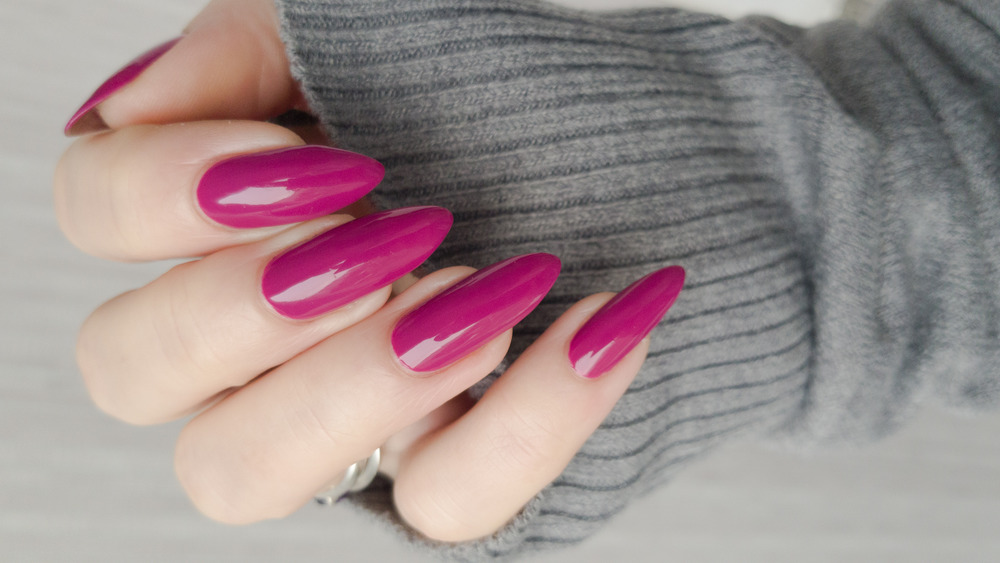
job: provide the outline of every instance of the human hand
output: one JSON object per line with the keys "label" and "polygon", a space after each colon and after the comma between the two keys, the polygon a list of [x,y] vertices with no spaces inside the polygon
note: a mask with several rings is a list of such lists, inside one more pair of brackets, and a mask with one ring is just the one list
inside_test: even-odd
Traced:
{"label": "human hand", "polygon": [[[461,393],[492,370],[505,354],[512,325],[536,304],[554,280],[558,262],[543,254],[512,261],[492,277],[470,277],[471,268],[451,268],[431,274],[388,302],[391,280],[419,264],[444,236],[448,221],[440,209],[416,209],[352,221],[348,215],[322,216],[370,189],[381,173],[363,157],[316,148],[290,150],[304,142],[285,129],[260,121],[302,104],[284,56],[269,2],[215,1],[193,22],[184,38],[67,128],[72,134],[107,126],[113,131],[79,140],[65,154],[56,173],[56,209],[67,236],[87,252],[111,259],[146,260],[182,256],[204,257],[177,267],[144,288],[119,296],[94,312],[81,331],[78,354],[81,370],[97,405],[131,424],[154,424],[199,412],[180,434],[176,453],[178,477],[199,509],[222,522],[243,523],[290,514],[352,464],[382,445],[384,473],[394,480],[394,498],[402,517],[431,538],[454,542],[493,533],[558,474],[614,404],[638,370],[646,349],[644,334],[672,302],[683,278],[678,268],[660,272],[604,314],[612,318],[580,327],[612,296],[603,294],[584,299],[559,319],[474,406]],[[234,156],[262,154],[257,163],[277,155],[315,155],[322,162],[350,163],[349,172],[324,182],[336,184],[321,206],[264,207],[262,214],[220,204],[232,193],[232,170],[275,170]],[[320,296],[290,302],[277,298],[308,268],[326,269],[326,259],[359,267]],[[453,333],[473,334],[440,347],[449,355],[417,360],[406,352],[450,322]],[[607,335],[635,311],[621,306],[641,302],[648,324]],[[617,355],[587,367],[587,353],[609,345]],[[384,257],[371,252],[373,236],[383,242]]]}

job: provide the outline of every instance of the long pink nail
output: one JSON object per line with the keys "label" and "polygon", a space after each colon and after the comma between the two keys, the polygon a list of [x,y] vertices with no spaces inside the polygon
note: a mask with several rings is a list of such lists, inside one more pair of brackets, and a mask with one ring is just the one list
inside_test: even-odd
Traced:
{"label": "long pink nail", "polygon": [[653,330],[675,301],[683,286],[686,272],[680,266],[672,266],[652,273],[634,283],[610,300],[581,327],[570,343],[569,360],[574,370],[584,378],[596,379],[611,369]]}
{"label": "long pink nail", "polygon": [[345,305],[375,290],[386,286],[414,269],[427,259],[444,239],[452,224],[452,216],[446,209],[435,207],[411,207],[368,215],[332,229],[279,255],[268,264],[262,276],[262,290],[265,297],[278,313],[293,320],[311,318]]}
{"label": "long pink nail", "polygon": [[374,159],[348,151],[320,146],[300,146],[232,157],[215,164],[202,176],[197,191],[198,204],[208,216],[221,224],[238,228],[252,228],[295,223],[331,213],[361,198],[377,185],[384,176],[384,167]]}
{"label": "long pink nail", "polygon": [[551,254],[540,253],[515,257],[482,269],[437,295],[402,318],[394,329],[391,340],[394,351],[404,365],[416,372],[436,371],[454,362],[515,325],[526,316],[540,303],[557,279],[561,266],[559,259]]}
{"label": "long pink nail", "polygon": [[107,126],[96,110],[96,106],[111,96],[120,89],[131,82],[183,38],[179,37],[159,45],[140,55],[127,64],[105,81],[73,115],[64,128],[64,134],[71,136],[106,129]]}

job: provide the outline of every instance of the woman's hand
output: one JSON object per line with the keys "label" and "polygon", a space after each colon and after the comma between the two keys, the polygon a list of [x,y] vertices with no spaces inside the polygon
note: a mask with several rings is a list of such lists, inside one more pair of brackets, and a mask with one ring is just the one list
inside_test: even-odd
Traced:
{"label": "woman's hand", "polygon": [[[263,121],[303,104],[288,67],[269,1],[216,0],[190,25],[184,38],[144,60],[85,105],[66,128],[72,134],[111,129],[79,140],[62,157],[55,178],[56,209],[65,234],[86,253],[117,260],[148,260],[186,256],[203,257],[176,267],[144,288],[118,296],[95,311],[81,328],[78,362],[95,404],[113,416],[134,424],[155,424],[197,413],[179,435],[175,464],[180,481],[200,511],[222,522],[245,523],[287,515],[337,480],[349,465],[383,447],[382,472],[394,480],[394,501],[403,518],[428,537],[449,542],[473,539],[497,531],[562,470],[620,397],[642,364],[647,344],[643,338],[674,299],[683,277],[679,269],[662,272],[630,292],[596,322],[581,328],[612,295],[594,295],[573,306],[518,359],[475,405],[462,393],[494,369],[506,352],[512,326],[539,302],[558,274],[558,260],[548,255],[528,255],[479,271],[453,267],[422,278],[391,299],[391,283],[423,261],[445,236],[451,217],[439,208],[411,208],[357,218],[332,212],[359,198],[382,177],[377,163],[344,151],[308,146],[291,131]],[[624,331],[617,324],[655,316]]]}

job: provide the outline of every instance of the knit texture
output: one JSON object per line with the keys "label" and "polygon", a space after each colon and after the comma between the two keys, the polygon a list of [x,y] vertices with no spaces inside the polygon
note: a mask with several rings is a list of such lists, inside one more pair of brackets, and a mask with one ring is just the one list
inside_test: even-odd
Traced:
{"label": "knit texture", "polygon": [[[646,365],[621,401],[564,472],[503,531],[482,541],[447,546],[412,538],[443,556],[461,560],[501,559],[582,540],[642,493],[670,478],[688,462],[736,435],[764,435],[801,446],[864,442],[892,432],[917,403],[932,397],[949,406],[986,409],[1000,402],[998,342],[1000,274],[1000,1],[909,1],[892,2],[868,28],[841,22],[803,31],[762,17],[738,22],[670,9],[585,14],[529,0],[279,0],[283,34],[308,101],[338,145],[379,159],[388,173],[375,195],[380,207],[437,204],[455,213],[454,230],[429,263],[432,268],[461,264],[479,267],[520,253],[551,252],[563,259],[564,272],[546,301],[516,329],[510,360],[572,303],[591,293],[619,289],[656,268],[679,263],[689,272],[685,291],[654,334]],[[383,481],[353,500],[406,533],[391,507],[391,488]]]}

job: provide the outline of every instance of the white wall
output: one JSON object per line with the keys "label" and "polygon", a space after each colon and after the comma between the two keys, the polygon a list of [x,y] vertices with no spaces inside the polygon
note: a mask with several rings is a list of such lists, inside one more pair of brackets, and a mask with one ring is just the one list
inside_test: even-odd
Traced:
{"label": "white wall", "polygon": [[577,8],[601,10],[659,6],[672,6],[697,11],[720,14],[732,18],[736,18],[751,14],[759,14],[770,15],[787,22],[800,25],[809,25],[836,18],[841,14],[843,2],[839,0],[549,0],[555,3]]}

